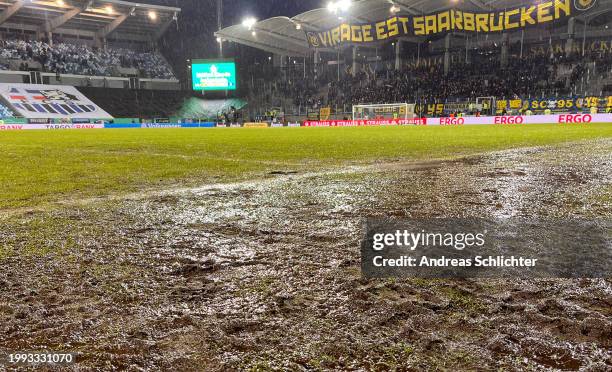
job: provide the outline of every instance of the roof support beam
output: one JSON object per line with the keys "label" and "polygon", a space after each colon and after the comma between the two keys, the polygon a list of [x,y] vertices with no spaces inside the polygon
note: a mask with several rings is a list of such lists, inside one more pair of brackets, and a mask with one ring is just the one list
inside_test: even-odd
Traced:
{"label": "roof support beam", "polygon": [[126,1],[120,0],[104,0],[103,3],[107,3],[116,5],[125,6],[136,6],[140,9],[144,9],[149,10],[149,9],[162,11],[163,12],[181,12],[181,8],[165,6],[150,4],[145,4],[137,2]]}
{"label": "roof support beam", "polygon": [[285,41],[303,48],[304,47],[308,47],[305,40],[282,34],[277,32],[259,28],[257,25],[253,27],[253,29],[256,33],[259,33],[266,34],[272,37]]}
{"label": "roof support beam", "polygon": [[[103,27],[103,28],[96,32],[96,37],[97,39],[101,39],[105,38],[124,22],[129,16],[128,14],[120,14],[119,17],[115,18],[114,20]],[[134,8],[133,7],[131,12],[130,10],[130,14],[132,12]]]}
{"label": "roof support beam", "polygon": [[322,32],[324,30],[319,27],[307,22],[303,22],[293,18],[292,21],[297,24],[299,24],[302,26],[306,26],[312,31]]}
{"label": "roof support beam", "polygon": [[491,8],[486,5],[480,0],[469,0],[471,3],[481,9],[489,9]]}
{"label": "roof support beam", "polygon": [[[74,29],[58,28],[55,33],[77,36],[84,37],[88,37],[95,38],[95,33],[90,31]],[[12,30],[20,31],[25,30],[35,32],[38,30],[38,26],[25,24],[18,24],[9,22],[4,23],[2,27]],[[147,42],[151,39],[139,34],[131,34],[127,33],[125,34],[118,34],[114,36],[114,39],[130,41]]]}
{"label": "roof support beam", "polygon": [[398,6],[403,10],[407,12],[412,15],[417,15],[421,13],[417,11],[417,10],[406,4],[402,1],[396,0],[394,0],[393,3]]}
{"label": "roof support beam", "polygon": [[260,33],[277,40],[281,42],[287,43],[299,48],[304,48],[308,49],[306,42],[301,42],[299,43],[290,39],[284,38],[286,37],[278,36],[274,35],[274,34],[264,30],[254,29],[256,33]]}
{"label": "roof support beam", "polygon": [[303,49],[297,50],[293,49],[289,49],[278,46],[273,46],[269,44],[263,43],[257,41],[244,39],[236,36],[225,35],[220,32],[218,32],[214,35],[223,39],[223,40],[233,42],[251,47],[269,52],[274,54],[292,56],[305,56],[309,55],[310,51],[309,49]]}
{"label": "roof support beam", "polygon": [[345,17],[351,18],[361,23],[369,23],[370,21],[360,16],[356,15],[349,14]]}
{"label": "roof support beam", "polygon": [[168,19],[155,33],[153,37],[154,42],[155,41],[161,38],[165,33],[168,29],[171,24],[177,20],[177,18],[178,14],[175,12],[172,18]]}
{"label": "roof support beam", "polygon": [[18,1],[14,3],[4,10],[0,15],[0,25],[4,23],[5,22],[17,12],[25,5],[25,0],[18,0]]}
{"label": "roof support beam", "polygon": [[79,14],[84,10],[80,7],[76,7],[59,16],[49,20],[42,25],[39,29],[39,32],[43,33],[46,32],[46,33],[54,31],[57,28],[61,26]]}

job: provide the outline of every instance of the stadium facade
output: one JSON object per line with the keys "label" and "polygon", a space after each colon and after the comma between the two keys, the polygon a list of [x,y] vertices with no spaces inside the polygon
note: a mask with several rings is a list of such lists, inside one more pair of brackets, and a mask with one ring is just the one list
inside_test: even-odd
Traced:
{"label": "stadium facade", "polygon": [[[354,104],[385,104],[400,102],[421,104],[420,111],[423,115],[440,116],[459,111],[467,112],[470,105],[489,97],[494,101],[490,111],[501,114],[507,111],[545,113],[547,109],[581,112],[597,104],[600,113],[607,110],[612,87],[609,64],[612,53],[612,0],[499,1],[401,0],[375,0],[345,1],[331,1],[327,7],[314,9],[292,17],[275,17],[258,21],[247,19],[243,23],[227,27],[215,33],[218,43],[247,46],[269,53],[274,69],[282,72],[282,79],[270,84],[264,79],[254,82],[252,89],[272,93],[280,89],[282,93],[278,99],[265,99],[262,107],[276,106],[291,114],[320,116],[319,107],[330,107],[337,119],[345,118]],[[290,103],[283,96],[293,95]]]}
{"label": "stadium facade", "polygon": [[[179,81],[171,73],[160,75],[144,73],[138,70],[138,66],[109,66],[108,70],[92,74],[81,74],[76,72],[48,71],[35,53],[41,48],[48,54],[47,48],[61,54],[66,51],[59,45],[81,45],[90,49],[108,50],[109,46],[131,50],[155,50],[157,41],[162,37],[172,23],[176,21],[182,9],[178,8],[116,0],[93,1],[89,0],[8,0],[0,4],[0,31],[5,41],[0,58],[0,83],[29,83],[86,86],[114,88],[163,89],[180,89]],[[45,43],[37,48],[28,45],[21,47],[29,53],[27,58],[19,54],[19,47],[10,42],[16,39],[30,42],[41,41]],[[23,61],[29,63],[26,70],[22,65]]]}
{"label": "stadium facade", "polygon": [[[336,0],[324,8],[314,9],[292,17],[275,17],[258,21],[253,18],[215,32],[220,54],[209,50],[207,57],[225,57],[238,64],[230,94],[199,91],[190,83],[192,58],[169,62],[159,51],[159,41],[171,25],[192,20],[180,8],[113,0],[8,0],[0,4],[0,81],[3,97],[0,103],[1,117],[81,119],[83,107],[100,114],[90,119],[124,118],[125,122],[146,121],[173,122],[185,119],[190,122],[283,121],[408,118],[412,115],[423,116],[528,114],[603,113],[612,109],[612,0],[547,0],[539,1],[461,0]],[[77,97],[70,88],[75,86],[83,97],[73,101],[65,97]],[[376,105],[396,107],[383,115]],[[360,106],[371,107],[373,112],[353,109]],[[22,84],[37,84],[37,88],[26,88]],[[407,104],[411,112],[400,111]],[[93,110],[85,99],[97,106]],[[61,98],[57,103],[48,97]]]}
{"label": "stadium facade", "polygon": [[70,37],[92,41],[102,47],[107,40],[118,41],[154,42],[161,37],[181,12],[180,8],[116,0],[51,0],[47,1],[27,0],[7,0],[0,3],[0,31],[14,31],[22,33],[35,35],[41,39],[45,35],[52,44],[54,35],[58,35],[64,38]]}
{"label": "stadium facade", "polygon": [[[577,52],[584,54],[589,48],[586,39],[598,38],[612,40],[612,0],[567,0],[535,1],[473,0],[464,1],[436,0],[363,0],[351,2],[331,2],[329,7],[316,9],[291,17],[276,17],[260,21],[246,27],[243,23],[222,29],[215,34],[219,42],[233,42],[266,51],[279,56],[279,64],[285,64],[288,57],[314,57],[315,64],[320,63],[322,54],[337,55],[339,50],[351,50],[353,58],[353,74],[357,71],[360,52],[370,54],[377,49],[384,48],[386,44],[392,44],[395,54],[395,69],[399,70],[405,61],[402,49],[417,45],[433,50],[445,51],[444,62],[446,72],[451,68],[451,53],[456,50],[499,45],[502,57],[500,63],[507,63],[508,47],[512,42],[519,42],[524,51],[526,45],[547,41],[552,45],[562,41],[565,53]],[[342,3],[351,4],[342,10]]]}

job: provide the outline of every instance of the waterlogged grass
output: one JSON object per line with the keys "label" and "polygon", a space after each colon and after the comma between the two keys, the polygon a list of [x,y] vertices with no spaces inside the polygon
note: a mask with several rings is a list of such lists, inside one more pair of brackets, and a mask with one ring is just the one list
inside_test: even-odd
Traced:
{"label": "waterlogged grass", "polygon": [[111,193],[127,193],[153,189],[164,189],[178,185],[195,185],[216,182],[225,182],[266,176],[271,171],[303,171],[347,164],[394,160],[419,160],[472,154],[487,151],[529,146],[546,145],[579,140],[612,137],[612,124],[574,125],[427,127],[318,128],[239,129],[144,129],[77,131],[14,131],[0,132],[0,209],[19,207],[32,207],[63,199],[102,196]]}
{"label": "waterlogged grass", "polygon": [[0,261],[7,258],[18,256],[22,258],[27,258],[44,257],[50,255],[62,256],[68,252],[76,252],[78,245],[74,237],[70,234],[80,230],[79,227],[75,227],[71,220],[65,218],[51,217],[49,218],[38,218],[28,219],[26,223],[19,223],[15,222],[11,225],[8,224],[3,226],[7,231],[12,231],[15,233],[0,238]]}

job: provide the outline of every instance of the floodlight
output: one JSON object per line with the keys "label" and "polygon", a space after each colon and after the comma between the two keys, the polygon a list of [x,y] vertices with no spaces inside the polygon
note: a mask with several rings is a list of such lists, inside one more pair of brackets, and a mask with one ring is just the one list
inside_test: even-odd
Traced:
{"label": "floodlight", "polygon": [[250,29],[257,23],[257,21],[256,19],[252,17],[248,17],[243,20],[242,25],[247,28]]}
{"label": "floodlight", "polygon": [[339,0],[337,3],[338,8],[342,11],[344,12],[348,11],[352,4],[352,1],[350,0]]}

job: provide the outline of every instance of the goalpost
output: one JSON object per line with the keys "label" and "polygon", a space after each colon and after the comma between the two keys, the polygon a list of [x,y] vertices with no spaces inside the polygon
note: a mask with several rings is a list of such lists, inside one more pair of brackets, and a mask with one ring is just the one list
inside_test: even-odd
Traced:
{"label": "goalpost", "polygon": [[495,116],[496,114],[496,101],[495,97],[477,97],[476,99],[476,103],[477,107],[484,115],[488,115]]}
{"label": "goalpost", "polygon": [[374,120],[387,119],[385,120],[394,119],[412,119],[416,117],[415,110],[415,104],[401,103],[397,103],[393,104],[380,104],[358,105],[353,105],[353,120]]}

